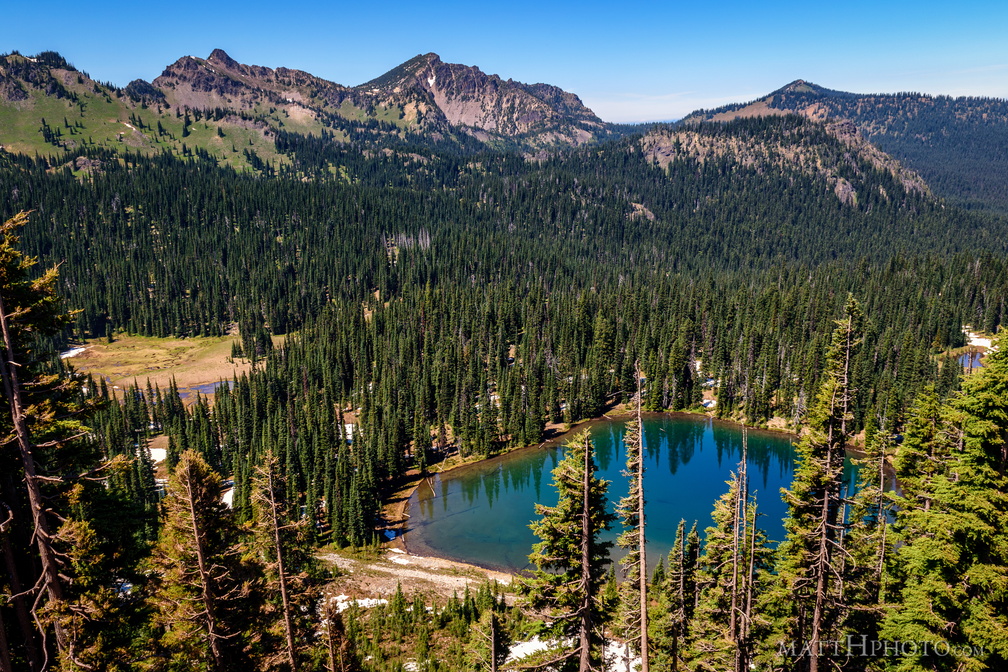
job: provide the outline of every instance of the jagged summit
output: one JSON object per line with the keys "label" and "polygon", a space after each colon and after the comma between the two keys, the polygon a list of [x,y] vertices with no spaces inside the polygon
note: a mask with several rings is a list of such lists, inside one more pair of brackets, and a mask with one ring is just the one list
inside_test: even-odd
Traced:
{"label": "jagged summit", "polygon": [[548,143],[580,144],[594,139],[605,125],[576,95],[547,84],[526,84],[484,72],[478,67],[444,62],[436,52],[416,56],[384,74],[357,87],[361,91],[395,97],[411,98],[433,110],[437,110],[450,125],[465,129],[479,139],[488,139],[494,134],[509,137],[538,134]]}
{"label": "jagged summit", "polygon": [[214,49],[206,60],[211,64],[219,64],[227,68],[236,68],[240,66],[240,64],[232,58],[223,50],[219,48]]}
{"label": "jagged summit", "polygon": [[372,90],[393,89],[414,78],[425,68],[436,67],[442,63],[439,55],[433,52],[417,55],[383,74],[356,87],[361,90]]}

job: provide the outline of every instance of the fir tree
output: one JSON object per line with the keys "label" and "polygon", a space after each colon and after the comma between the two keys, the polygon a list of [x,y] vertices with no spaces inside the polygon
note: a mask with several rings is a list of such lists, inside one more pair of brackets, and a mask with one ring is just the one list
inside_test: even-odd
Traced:
{"label": "fir tree", "polygon": [[[629,494],[618,502],[617,511],[624,529],[617,539],[618,546],[628,550],[621,562],[624,574],[621,599],[621,629],[625,638],[641,656],[641,672],[649,672],[647,567],[646,552],[643,445],[643,429],[641,411],[641,390],[638,382],[635,419],[627,423],[623,441],[627,454],[624,474],[629,480]],[[635,365],[635,377],[640,381],[640,367]]]}
{"label": "fir tree", "polygon": [[258,636],[244,627],[246,619],[255,618],[258,607],[255,601],[256,571],[242,561],[242,550],[237,538],[238,531],[231,513],[221,501],[221,479],[194,450],[182,454],[169,480],[167,497],[164,502],[165,519],[151,562],[159,576],[151,602],[154,612],[152,620],[157,638],[157,655],[151,657],[150,668],[157,670],[204,670],[211,672],[248,669]]}
{"label": "fir tree", "polygon": [[538,568],[519,586],[529,607],[543,611],[551,621],[549,632],[558,639],[574,638],[575,648],[560,655],[558,661],[565,661],[565,667],[583,672],[599,668],[601,660],[602,628],[607,619],[610,607],[600,599],[611,542],[600,541],[599,536],[615,518],[605,510],[607,483],[595,477],[594,449],[588,432],[582,432],[571,439],[565,448],[565,456],[553,471],[553,485],[557,488],[559,500],[555,508],[536,504],[536,513],[542,517],[529,526],[542,541],[536,543],[528,559]]}
{"label": "fir tree", "polygon": [[840,587],[842,547],[843,465],[847,445],[853,430],[852,413],[854,360],[861,338],[863,317],[860,307],[852,297],[848,297],[845,317],[837,323],[827,355],[827,367],[809,421],[809,430],[798,446],[798,460],[791,489],[783,492],[789,511],[785,524],[787,539],[781,544],[776,591],[778,609],[777,638],[786,645],[796,646],[800,655],[790,661],[811,672],[818,672],[830,649],[821,643],[835,638],[844,608]]}
{"label": "fir tree", "polygon": [[918,403],[901,451],[907,457],[896,461],[908,478],[907,507],[898,510],[896,525],[899,542],[893,564],[899,602],[887,611],[880,632],[888,640],[919,643],[917,648],[894,664],[896,670],[1002,670],[1008,663],[1008,535],[1004,522],[1008,519],[1008,369],[1008,340],[1003,329],[999,335],[1000,349],[988,355],[984,368],[963,381],[961,394],[936,412],[926,396]]}

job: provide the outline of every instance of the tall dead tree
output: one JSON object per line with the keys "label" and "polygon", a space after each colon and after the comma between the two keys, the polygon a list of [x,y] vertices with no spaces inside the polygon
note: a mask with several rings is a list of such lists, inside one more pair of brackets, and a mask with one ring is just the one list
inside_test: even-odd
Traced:
{"label": "tall dead tree", "polygon": [[624,635],[629,643],[636,642],[641,656],[641,672],[649,672],[648,605],[645,522],[645,499],[643,481],[643,434],[639,361],[634,368],[637,381],[636,408],[635,419],[627,423],[623,441],[627,452],[625,474],[629,479],[629,493],[616,506],[625,531],[618,536],[617,544],[628,551],[621,561],[625,578],[623,621]]}
{"label": "tall dead tree", "polygon": [[286,658],[292,672],[298,672],[298,658],[293,621],[293,607],[290,595],[291,579],[285,555],[289,544],[285,543],[290,532],[295,532],[304,526],[298,521],[292,523],[287,520],[288,513],[284,498],[286,487],[282,478],[278,476],[278,461],[272,450],[268,450],[261,465],[256,467],[252,487],[252,503],[258,536],[267,541],[263,550],[269,574],[272,574],[281,597],[281,612],[284,628]]}
{"label": "tall dead tree", "polygon": [[815,404],[810,413],[808,429],[798,447],[798,460],[791,488],[784,493],[790,512],[785,524],[789,536],[781,547],[781,562],[777,574],[780,593],[793,596],[793,601],[786,607],[782,633],[808,653],[807,662],[809,672],[819,672],[829,650],[821,644],[837,626],[843,607],[840,591],[843,499],[843,467],[845,452],[852,430],[853,385],[852,376],[854,358],[861,340],[862,314],[858,303],[849,297],[844,319],[838,321],[827,354],[827,364]]}
{"label": "tall dead tree", "polygon": [[[33,536],[38,555],[41,571],[39,578],[31,590],[35,596],[31,611],[35,621],[39,623],[39,610],[46,601],[54,608],[64,601],[60,572],[60,562],[53,543],[53,535],[46,514],[47,507],[42,490],[26,416],[21,384],[18,374],[19,367],[12,334],[11,319],[27,312],[28,306],[23,306],[11,313],[7,312],[7,302],[3,295],[9,291],[14,291],[14,278],[4,277],[0,300],[0,328],[2,332],[4,353],[0,360],[0,375],[10,411],[16,443],[20,457],[32,520]],[[4,256],[12,254],[21,259],[11,246],[13,238],[12,230],[22,225],[28,217],[23,214],[5,223],[3,247]],[[54,624],[55,637],[58,650],[61,654],[68,649],[68,636],[58,619]],[[47,300],[46,292],[35,290],[40,296],[31,298],[37,300]],[[39,625],[43,638],[43,651],[46,630]],[[44,290],[45,283],[35,283]]]}

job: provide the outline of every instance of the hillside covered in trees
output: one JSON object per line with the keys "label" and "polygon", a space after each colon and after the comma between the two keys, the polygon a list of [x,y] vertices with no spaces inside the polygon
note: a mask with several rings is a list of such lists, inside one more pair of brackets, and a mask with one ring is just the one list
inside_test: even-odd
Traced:
{"label": "hillside covered in trees", "polygon": [[824,121],[847,121],[853,123],[864,137],[924,177],[936,192],[963,206],[984,209],[1008,210],[1008,187],[1003,178],[1008,167],[1008,101],[996,98],[933,96],[910,92],[891,94],[858,94],[828,89],[802,80],[798,80],[756,101],[695,112],[683,121],[687,124],[700,120],[718,120],[793,113]]}
{"label": "hillside covered in trees", "polygon": [[[842,123],[786,114],[684,126],[613,130],[609,136],[524,155],[508,143],[450,142],[366,121],[352,133],[271,127],[268,144],[242,143],[243,164],[221,159],[211,146],[182,141],[186,128],[227,149],[230,118],[223,108],[187,107],[163,147],[66,142],[70,118],[45,153],[0,151],[4,323],[4,397],[11,410],[0,455],[6,602],[0,607],[0,669],[400,669],[407,659],[432,671],[490,666],[512,636],[531,637],[538,620],[566,619],[570,603],[610,635],[634,636],[609,617],[627,612],[597,566],[581,579],[610,606],[590,609],[583,593],[552,601],[532,592],[526,610],[509,605],[490,587],[431,607],[402,595],[373,613],[333,614],[315,548],[361,548],[375,543],[382,503],[401,483],[451,453],[473,458],[541,442],[550,423],[574,423],[636,398],[649,411],[698,410],[706,394],[721,418],[801,432],[800,465],[789,493],[788,539],[779,549],[766,548],[741,473],[715,510],[716,529],[686,535],[652,581],[654,669],[731,669],[754,662],[780,669],[996,669],[1008,657],[1003,582],[1005,354],[989,354],[982,372],[965,378],[956,353],[966,344],[963,326],[994,335],[1008,320],[1008,220],[995,212],[961,209],[935,195],[934,186]],[[233,356],[254,362],[249,374],[186,407],[174,387],[116,390],[67,369],[55,353],[70,340],[132,335],[193,337],[239,332]],[[112,106],[135,94],[134,127],[150,129],[158,93],[137,84],[132,94],[90,83],[55,55],[5,57],[5,97],[38,96],[87,109],[81,85]],[[854,633],[912,642],[937,638],[958,646],[959,656],[841,657],[807,650]],[[856,442],[866,464],[858,496],[839,487],[843,455]],[[169,481],[158,488],[146,440],[166,434]],[[427,59],[370,84],[377,89],[441,68]],[[267,79],[304,76],[224,63],[236,77]],[[536,95],[575,108],[558,90],[509,88],[500,95]],[[24,253],[60,269],[38,280]],[[902,488],[889,493],[873,478],[896,471]],[[582,665],[599,659],[594,635],[580,648]],[[224,479],[234,480],[233,508],[219,501]],[[575,455],[590,463],[590,439],[581,438]],[[779,640],[798,646],[795,656],[781,655]],[[564,468],[565,490],[576,503],[577,491]],[[19,90],[10,73],[34,83]]]}

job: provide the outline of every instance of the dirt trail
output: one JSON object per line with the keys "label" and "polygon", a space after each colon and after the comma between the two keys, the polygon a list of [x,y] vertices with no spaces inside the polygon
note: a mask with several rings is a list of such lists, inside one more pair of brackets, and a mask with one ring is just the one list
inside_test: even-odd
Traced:
{"label": "dirt trail", "polygon": [[399,549],[382,549],[381,554],[375,557],[364,557],[334,552],[321,553],[318,557],[337,566],[343,574],[332,583],[336,590],[354,599],[371,598],[387,598],[395,593],[397,585],[401,585],[403,592],[408,596],[417,593],[436,598],[440,601],[450,598],[455,593],[462,594],[467,586],[473,589],[488,581],[497,581],[506,591],[513,581],[512,575],[439,558],[410,555]]}

